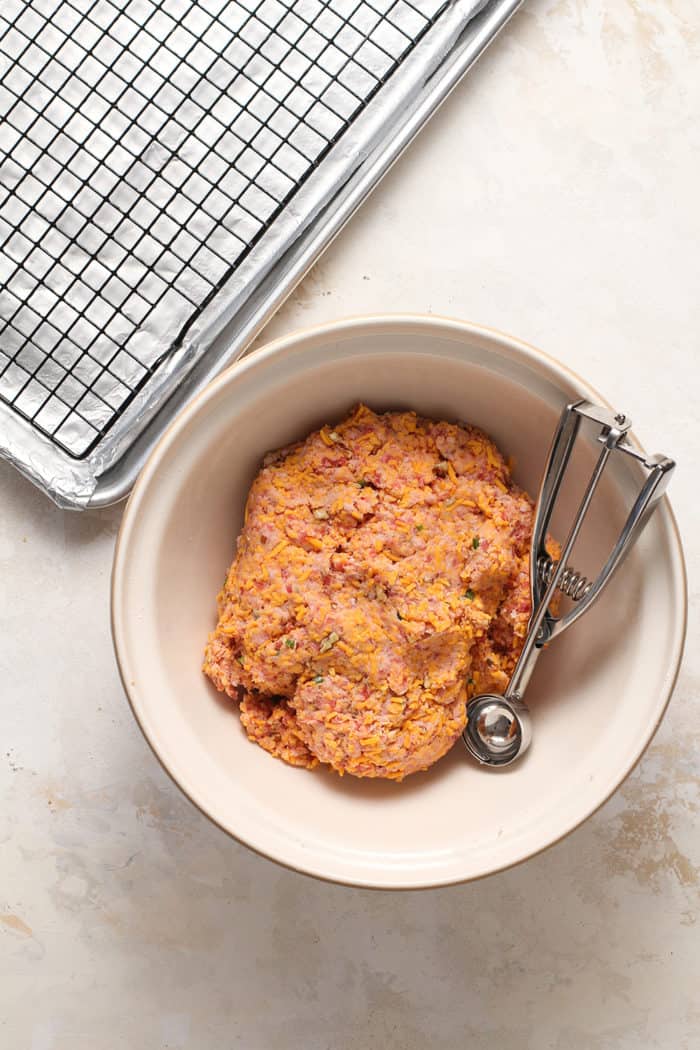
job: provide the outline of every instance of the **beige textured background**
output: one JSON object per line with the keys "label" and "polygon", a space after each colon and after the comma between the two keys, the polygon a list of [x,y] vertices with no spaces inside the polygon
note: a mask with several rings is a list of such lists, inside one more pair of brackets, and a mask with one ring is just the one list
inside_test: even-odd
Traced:
{"label": "beige textured background", "polygon": [[272,323],[269,335],[351,313],[391,310],[434,311],[501,327],[563,359],[634,417],[640,440],[681,460],[671,493],[687,546],[692,614],[686,660],[670,710],[651,750],[616,796],[586,825],[553,849],[519,868],[473,885],[422,893],[388,894],[342,889],[283,871],[233,843],[192,809],[162,773],[136,729],[117,680],[108,631],[108,575],[120,508],[75,517],[57,510],[5,465],[0,468],[0,663],[2,730],[0,765],[0,1046],[13,1050],[229,1050],[457,1050],[632,1050],[700,1047],[700,957],[698,931],[699,796],[697,467],[700,451],[697,410],[700,244],[700,14],[696,0],[531,0]]}

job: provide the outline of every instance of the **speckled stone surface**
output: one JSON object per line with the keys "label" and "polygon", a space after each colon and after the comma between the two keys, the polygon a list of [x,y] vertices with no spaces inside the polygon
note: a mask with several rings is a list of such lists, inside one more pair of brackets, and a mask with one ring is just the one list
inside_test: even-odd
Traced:
{"label": "speckled stone surface", "polygon": [[274,320],[267,335],[353,313],[398,310],[433,311],[503,328],[564,360],[639,421],[636,431],[646,446],[675,454],[681,463],[670,492],[687,546],[691,609],[686,657],[672,704],[652,747],[627,782],[596,816],[564,841],[523,866],[475,884],[436,891],[397,894],[345,889],[286,872],[229,840],[195,811],[161,771],[132,720],[118,680],[109,639],[108,598],[110,564],[121,508],[77,516],[60,512],[6,465],[0,467],[0,654],[2,729],[0,766],[0,1045],[11,1050],[214,1050],[237,1047],[247,1050],[492,1050],[693,1050],[700,1045],[698,890],[700,780],[697,489],[700,436],[693,388],[698,379],[700,209],[696,192],[700,162],[700,15],[694,0],[531,0]]}

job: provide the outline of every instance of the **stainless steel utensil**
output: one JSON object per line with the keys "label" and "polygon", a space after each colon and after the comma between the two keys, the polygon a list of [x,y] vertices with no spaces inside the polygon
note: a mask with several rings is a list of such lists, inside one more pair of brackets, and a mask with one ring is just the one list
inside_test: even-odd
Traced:
{"label": "stainless steel utensil", "polygon": [[[538,657],[544,647],[579,619],[596,600],[634,544],[666,489],[675,466],[674,460],[662,455],[646,457],[625,441],[632,422],[628,418],[586,401],[567,405],[561,416],[550,451],[539,494],[532,534],[530,563],[531,615],[523,648],[504,696],[484,694],[472,698],[467,707],[467,724],[462,737],[470,754],[484,765],[498,767],[510,764],[525,752],[532,739],[531,719],[523,697]],[[597,486],[612,453],[623,453],[639,461],[649,472],[613,549],[597,578],[592,582],[567,564]],[[555,505],[582,421],[587,421],[599,427],[600,454],[557,563],[552,560],[545,547],[547,532]],[[551,604],[557,589],[573,600],[574,606],[559,618],[551,613]]]}

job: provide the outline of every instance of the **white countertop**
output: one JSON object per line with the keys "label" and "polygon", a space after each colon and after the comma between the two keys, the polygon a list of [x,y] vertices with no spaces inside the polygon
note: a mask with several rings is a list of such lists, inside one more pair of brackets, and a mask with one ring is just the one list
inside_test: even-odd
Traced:
{"label": "white countertop", "polygon": [[390,311],[439,312],[502,328],[562,359],[639,422],[635,431],[648,448],[674,454],[680,463],[670,494],[686,542],[692,612],[685,663],[667,717],[640,766],[602,810],[566,840],[521,867],[468,886],[401,894],[345,889],[286,872],[230,840],[189,805],[161,770],[135,725],[118,681],[109,635],[108,600],[110,564],[121,508],[79,515],[59,511],[4,463],[0,468],[0,655],[3,739],[0,757],[0,1045],[11,1050],[229,1050],[458,1050],[638,1050],[655,1047],[690,1050],[700,1045],[698,890],[700,780],[697,493],[700,427],[697,422],[699,290],[700,17],[695,0],[530,0],[267,329],[266,337],[349,314]]}

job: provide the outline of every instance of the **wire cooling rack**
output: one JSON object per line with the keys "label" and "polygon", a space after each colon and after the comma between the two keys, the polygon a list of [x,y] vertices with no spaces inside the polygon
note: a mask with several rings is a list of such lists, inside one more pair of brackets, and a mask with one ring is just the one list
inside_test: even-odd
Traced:
{"label": "wire cooling rack", "polygon": [[[0,402],[70,461],[88,461],[222,289],[379,91],[452,4],[442,0],[4,0],[0,11],[0,322]],[[29,472],[50,491],[35,460]]]}

